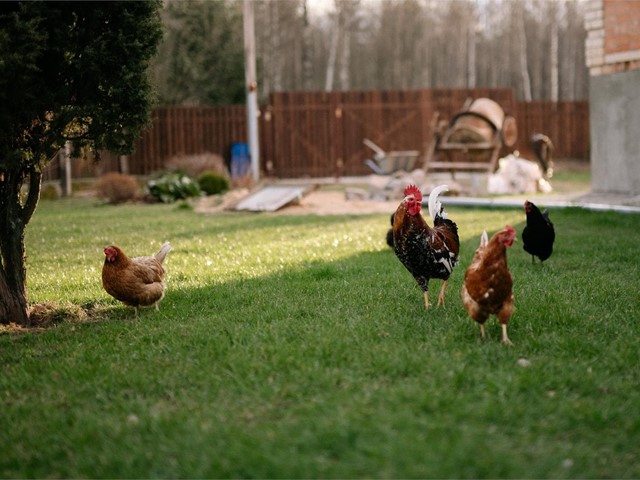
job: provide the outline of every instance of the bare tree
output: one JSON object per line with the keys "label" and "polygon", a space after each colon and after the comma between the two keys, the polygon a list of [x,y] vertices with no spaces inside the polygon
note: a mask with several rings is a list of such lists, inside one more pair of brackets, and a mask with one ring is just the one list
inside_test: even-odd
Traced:
{"label": "bare tree", "polygon": [[559,97],[559,51],[558,10],[556,2],[549,2],[550,16],[550,25],[551,29],[550,38],[551,43],[550,54],[550,92],[549,99],[552,101],[558,101]]}
{"label": "bare tree", "polygon": [[476,88],[476,70],[477,66],[476,55],[476,44],[477,22],[475,12],[475,2],[472,7],[474,7],[470,13],[471,17],[467,29],[467,88]]}
{"label": "bare tree", "polygon": [[565,2],[562,26],[562,33],[559,38],[560,99],[581,99],[588,98],[588,81],[589,75],[585,57],[585,48],[586,32],[579,3],[573,2]]}
{"label": "bare tree", "polygon": [[531,80],[529,75],[527,59],[527,42],[525,18],[525,8],[522,0],[512,2],[512,6],[515,10],[515,17],[516,21],[515,28],[515,32],[517,40],[517,50],[519,69],[519,74],[521,82],[521,89],[524,100],[530,102],[532,99],[532,95]]}
{"label": "bare tree", "polygon": [[312,45],[311,28],[309,19],[308,0],[303,0],[303,23],[302,46],[302,85],[303,89],[307,90],[311,88],[313,75],[312,68],[313,61],[311,43]]}
{"label": "bare tree", "polygon": [[[343,18],[339,12],[339,8],[335,9],[332,33],[330,37],[330,46],[329,55],[327,63],[325,82],[325,91],[332,91],[334,82],[338,48],[340,41],[340,37],[343,32]],[[340,1],[336,0],[336,8]]]}
{"label": "bare tree", "polygon": [[[389,89],[457,87],[514,87],[518,99],[581,99],[587,96],[588,72],[584,63],[584,39],[586,35],[582,18],[583,3],[570,0],[349,0],[334,0],[329,10],[319,10],[317,0],[255,0],[259,94],[264,102],[269,92],[286,90]],[[167,0],[167,4],[197,24],[198,16],[187,15],[186,10],[208,7],[211,29],[193,28],[182,19],[166,18],[167,38],[174,36],[176,40],[172,49],[164,47],[159,56],[165,59],[161,69],[156,69],[156,79],[173,78],[175,90],[172,98],[175,102],[194,101],[209,102],[234,80],[221,74],[232,70],[218,63],[219,76],[206,82],[212,71],[204,56],[192,55],[193,35],[207,35],[213,48],[212,56],[232,52],[233,41],[225,45],[219,40],[233,37],[231,29],[226,36],[215,33],[226,31],[217,24],[226,21],[237,21],[237,0]],[[210,94],[204,95],[198,91],[211,86]],[[224,81],[218,88],[214,82],[220,75]]]}

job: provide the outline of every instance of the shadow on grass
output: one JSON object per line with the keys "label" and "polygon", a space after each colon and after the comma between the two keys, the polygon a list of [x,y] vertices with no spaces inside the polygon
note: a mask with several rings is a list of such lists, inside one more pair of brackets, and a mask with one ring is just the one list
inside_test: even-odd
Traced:
{"label": "shadow on grass", "polygon": [[[398,317],[405,317],[413,322],[446,316],[452,313],[463,314],[459,296],[464,267],[460,264],[455,270],[448,287],[445,307],[425,310],[421,291],[412,277],[398,261],[391,249],[387,248],[378,251],[363,252],[334,261],[311,261],[261,276],[216,282],[204,287],[193,287],[181,281],[180,276],[174,273],[167,286],[167,290],[158,313],[153,307],[139,308],[139,318],[135,320],[133,309],[105,296],[80,305],[51,302],[33,305],[33,329],[15,329],[12,333],[26,331],[38,331],[64,323],[117,322],[155,322],[161,319],[184,322],[187,328],[190,321],[252,324],[297,319],[305,323],[313,321],[348,322],[358,321],[385,322]],[[441,280],[431,280],[431,290],[435,296],[441,287]]]}
{"label": "shadow on grass", "polygon": [[[184,274],[170,273],[167,291],[158,314],[151,308],[140,308],[140,321],[147,321],[159,316],[233,318],[251,322],[267,319],[309,317],[317,318],[332,317],[364,318],[371,320],[405,315],[414,318],[427,318],[445,315],[467,316],[459,297],[465,271],[479,242],[479,236],[473,235],[462,236],[460,261],[449,282],[446,306],[425,311],[421,292],[414,280],[384,243],[388,219],[387,215],[279,216],[244,213],[227,214],[220,227],[220,233],[228,234],[265,229],[316,227],[320,225],[328,230],[347,221],[368,221],[372,218],[380,218],[380,251],[358,253],[338,260],[308,262],[262,276],[242,277],[201,287],[189,286]],[[82,323],[109,320],[128,320],[134,318],[133,310],[110,298],[104,297],[80,305],[50,302],[32,306],[33,331],[45,329],[63,322]],[[179,238],[191,238],[216,234],[215,218],[205,216],[202,224],[192,224],[189,229],[172,235],[172,241],[179,246]],[[431,280],[432,299],[440,289],[441,280]],[[11,333],[31,330],[17,327],[3,331]],[[513,225],[520,233],[523,224]]]}

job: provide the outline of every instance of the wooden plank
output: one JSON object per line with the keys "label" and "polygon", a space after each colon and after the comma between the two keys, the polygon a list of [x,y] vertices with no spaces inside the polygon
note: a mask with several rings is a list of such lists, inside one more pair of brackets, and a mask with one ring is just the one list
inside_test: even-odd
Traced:
{"label": "wooden plank", "polygon": [[491,164],[486,162],[455,162],[437,161],[433,161],[429,163],[429,170],[436,169],[442,169],[462,171],[465,170],[491,170]]}
{"label": "wooden plank", "polygon": [[239,202],[234,208],[236,210],[261,211],[273,212],[278,210],[288,204],[302,199],[309,187],[285,186],[266,186],[250,195]]}
{"label": "wooden plank", "polygon": [[458,150],[462,151],[483,150],[491,150],[496,147],[496,143],[487,142],[471,143],[467,143],[443,142],[438,145],[437,150]]}

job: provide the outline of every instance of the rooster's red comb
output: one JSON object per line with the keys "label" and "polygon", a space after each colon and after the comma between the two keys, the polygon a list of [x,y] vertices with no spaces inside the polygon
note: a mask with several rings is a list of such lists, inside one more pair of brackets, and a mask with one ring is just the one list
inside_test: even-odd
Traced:
{"label": "rooster's red comb", "polygon": [[411,184],[407,186],[404,190],[404,195],[405,197],[409,195],[414,195],[417,201],[421,201],[422,199],[422,193],[416,185]]}
{"label": "rooster's red comb", "polygon": [[516,232],[514,228],[509,225],[506,225],[505,229],[509,234],[514,235],[516,234]]}

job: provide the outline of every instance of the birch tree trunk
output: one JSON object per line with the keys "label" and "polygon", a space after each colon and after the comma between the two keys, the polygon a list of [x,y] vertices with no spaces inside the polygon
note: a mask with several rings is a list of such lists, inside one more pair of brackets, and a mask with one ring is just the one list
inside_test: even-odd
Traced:
{"label": "birch tree trunk", "polygon": [[550,2],[549,7],[550,9],[551,25],[550,68],[550,101],[557,102],[559,98],[559,49],[558,16],[558,9],[555,2]]}
{"label": "birch tree trunk", "polygon": [[342,21],[340,0],[334,0],[333,25],[331,32],[329,55],[327,63],[325,82],[325,91],[332,91],[334,87],[335,75],[338,58],[338,49],[342,33],[343,26]]}
{"label": "birch tree trunk", "polygon": [[302,65],[302,74],[303,88],[307,90],[312,88],[313,80],[313,74],[312,72],[313,68],[311,52],[311,37],[308,7],[308,0],[304,0],[303,7],[303,20]]}
{"label": "birch tree trunk", "polygon": [[523,99],[527,102],[532,102],[532,95],[531,82],[528,70],[527,51],[527,42],[524,17],[524,4],[518,1],[518,29],[517,27],[519,46],[519,61],[520,75],[522,83]]}
{"label": "birch tree trunk", "polygon": [[476,24],[475,13],[473,16],[468,27],[467,34],[467,88],[476,88]]}
{"label": "birch tree trunk", "polygon": [[336,25],[334,28],[333,34],[331,38],[331,41],[327,65],[325,81],[325,91],[332,91],[335,74],[336,61],[339,38],[339,31],[336,20]]}

